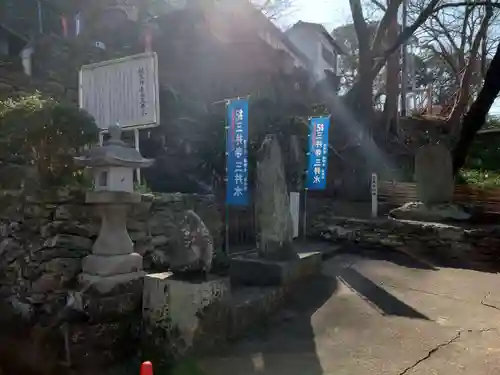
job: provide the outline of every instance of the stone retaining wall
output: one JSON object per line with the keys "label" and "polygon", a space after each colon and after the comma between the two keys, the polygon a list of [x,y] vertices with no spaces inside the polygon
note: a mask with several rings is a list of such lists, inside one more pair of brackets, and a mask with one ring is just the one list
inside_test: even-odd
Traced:
{"label": "stone retaining wall", "polygon": [[[58,312],[66,302],[68,291],[76,287],[76,276],[81,272],[81,259],[89,254],[99,229],[99,219],[91,206],[85,204],[83,193],[58,193],[36,198],[22,197],[17,194],[4,192],[0,195],[0,301],[10,301],[7,305],[26,315],[34,314],[51,316]],[[130,235],[136,246],[136,251],[144,255],[145,271],[162,268],[163,272],[168,267],[169,235],[175,227],[177,216],[187,209],[192,209],[204,220],[214,238],[215,249],[220,250],[222,222],[214,197],[209,196],[174,194],[163,194],[154,196],[144,196],[143,202],[135,207],[129,216],[128,224]]]}
{"label": "stone retaining wall", "polygon": [[308,236],[336,242],[351,242],[370,249],[392,249],[408,253],[429,261],[438,266],[463,267],[486,271],[498,271],[500,267],[500,227],[487,226],[473,227],[443,224],[408,221],[400,221],[386,218],[374,220],[355,219],[335,216],[333,211],[324,206],[323,212],[318,212],[311,218],[308,229]]}

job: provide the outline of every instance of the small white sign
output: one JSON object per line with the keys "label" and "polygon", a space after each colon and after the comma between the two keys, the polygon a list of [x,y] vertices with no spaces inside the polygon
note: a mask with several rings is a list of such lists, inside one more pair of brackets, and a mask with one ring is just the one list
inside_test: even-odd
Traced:
{"label": "small white sign", "polygon": [[300,193],[296,192],[290,192],[290,211],[292,219],[293,229],[293,239],[298,238],[299,234],[299,224],[300,218],[299,220],[300,210]]}
{"label": "small white sign", "polygon": [[372,174],[371,183],[371,192],[372,196],[377,196],[378,194],[378,179],[377,174]]}
{"label": "small white sign", "polygon": [[140,128],[157,126],[159,122],[159,92],[157,55],[153,53],[144,53],[139,55],[129,56],[124,58],[82,66],[79,78],[79,101],[80,107],[90,113],[95,119],[97,126],[103,130],[107,130],[109,126],[118,123],[123,128]]}
{"label": "small white sign", "polygon": [[371,179],[371,194],[372,200],[371,198],[372,204],[372,217],[375,218],[378,216],[378,178],[377,174],[373,173]]}

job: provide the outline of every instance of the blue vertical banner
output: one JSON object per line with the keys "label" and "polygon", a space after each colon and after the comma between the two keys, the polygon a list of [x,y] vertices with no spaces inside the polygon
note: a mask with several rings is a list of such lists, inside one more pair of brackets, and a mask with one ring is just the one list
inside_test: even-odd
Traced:
{"label": "blue vertical banner", "polygon": [[226,204],[233,206],[248,206],[248,117],[249,107],[247,99],[230,100],[227,106],[227,132],[226,136],[227,168]]}
{"label": "blue vertical banner", "polygon": [[309,146],[309,156],[306,188],[310,190],[322,190],[326,189],[327,181],[328,157],[328,138],[330,122],[330,117],[320,117],[316,118],[312,118],[310,123]]}

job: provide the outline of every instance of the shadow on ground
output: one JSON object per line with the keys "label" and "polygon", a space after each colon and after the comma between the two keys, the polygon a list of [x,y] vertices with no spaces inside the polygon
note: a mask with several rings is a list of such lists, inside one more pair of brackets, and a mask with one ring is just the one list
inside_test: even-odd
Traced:
{"label": "shadow on ground", "polygon": [[417,257],[412,254],[396,250],[390,247],[383,247],[379,246],[372,248],[362,247],[353,243],[344,243],[338,251],[336,251],[334,255],[345,254],[354,255],[373,260],[377,260],[388,261],[402,267],[425,270],[431,270],[435,271],[439,270],[440,265],[423,258]]}
{"label": "shadow on ground", "polygon": [[263,375],[320,375],[324,373],[316,352],[315,334],[311,322],[311,317],[336,291],[338,287],[338,282],[336,278],[322,275],[302,284],[297,287],[284,310],[271,319],[267,324],[257,327],[248,335],[239,341],[237,345],[229,349],[226,355],[222,354],[213,363],[209,359],[200,361],[200,367],[206,375],[221,375],[225,374],[238,375],[256,374]]}
{"label": "shadow on ground", "polygon": [[346,285],[354,291],[375,308],[380,311],[382,315],[386,315],[397,316],[416,319],[430,320],[428,317],[406,304],[354,269],[352,268],[345,268],[340,273],[339,277]]}
{"label": "shadow on ground", "polygon": [[[325,332],[315,332],[311,322],[314,314],[316,330],[329,328],[329,322],[332,318],[327,312],[337,309],[331,304],[343,303],[344,296],[346,288],[358,295],[381,316],[394,316],[429,321],[428,317],[402,301],[353,268],[349,259],[351,254],[361,258],[386,260],[405,267],[429,270],[429,266],[407,255],[395,252],[385,253],[359,251],[352,248],[344,252],[349,254],[344,262],[341,256],[326,269],[323,274],[303,283],[292,293],[292,297],[284,310],[266,324],[259,327],[215,359],[200,360],[200,365],[206,375],[248,375],[252,374],[269,375],[321,375],[325,373],[318,356],[317,342]],[[351,322],[351,318],[344,317],[344,324],[352,324],[358,328],[357,322]],[[329,304],[327,308],[319,311],[325,304]],[[333,300],[332,295],[337,295],[337,299]]]}

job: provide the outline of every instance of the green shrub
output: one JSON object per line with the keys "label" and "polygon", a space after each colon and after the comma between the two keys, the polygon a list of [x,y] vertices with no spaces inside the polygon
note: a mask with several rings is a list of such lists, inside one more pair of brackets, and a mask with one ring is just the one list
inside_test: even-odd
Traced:
{"label": "green shrub", "polygon": [[470,169],[462,169],[456,179],[457,184],[464,185],[472,185],[479,188],[488,189],[496,188],[500,187],[500,173],[495,171],[482,170]]}
{"label": "green shrub", "polygon": [[72,184],[76,182],[82,182],[84,175],[73,163],[73,157],[80,153],[85,146],[97,141],[98,130],[93,118],[73,105],[60,103],[51,98],[46,98],[37,93],[31,96],[23,97],[17,100],[10,99],[0,103],[0,165],[6,166],[11,165],[23,166],[27,170],[31,168],[38,181],[37,187],[44,188]]}

